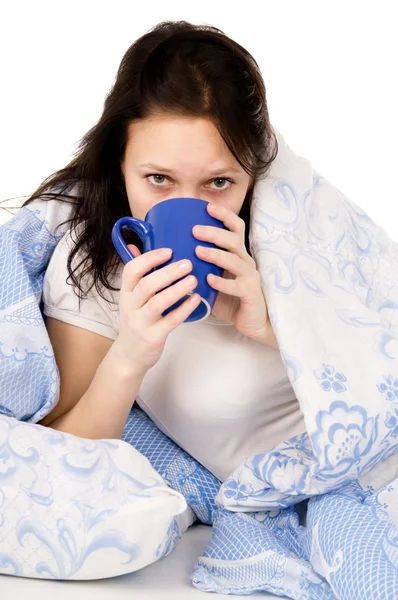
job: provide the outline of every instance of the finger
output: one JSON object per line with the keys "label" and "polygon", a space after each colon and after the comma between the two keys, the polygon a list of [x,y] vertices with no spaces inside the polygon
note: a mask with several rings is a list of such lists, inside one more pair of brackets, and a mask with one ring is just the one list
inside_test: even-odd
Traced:
{"label": "finger", "polygon": [[192,230],[193,235],[198,239],[213,243],[221,248],[226,249],[234,253],[246,262],[250,262],[247,259],[252,260],[248,254],[244,242],[236,232],[234,232],[211,226],[194,226]]}
{"label": "finger", "polygon": [[163,255],[160,249],[146,252],[140,255],[126,263],[123,268],[122,273],[121,292],[132,292],[144,276],[157,266],[169,260],[172,254],[167,255]]}
{"label": "finger", "polygon": [[243,277],[248,275],[251,271],[255,270],[241,258],[235,254],[227,251],[202,246],[197,246],[195,250],[196,255],[202,260],[212,263],[229,272],[237,277]]}
{"label": "finger", "polygon": [[189,296],[189,298],[182,303],[178,308],[171,311],[164,317],[161,318],[154,326],[162,339],[166,338],[179,324],[183,323],[188,316],[196,309],[200,302],[201,298],[199,294],[196,293]]}
{"label": "finger", "polygon": [[[174,286],[172,284],[186,279],[193,267],[192,262],[188,260],[181,260],[176,263],[172,263],[166,266],[160,268],[149,274],[138,283],[132,295],[132,301],[135,308],[141,308],[149,304],[152,317],[155,313],[160,319],[160,313],[170,305],[160,306],[157,297],[162,290],[173,290]],[[192,288],[185,288],[185,291],[180,292],[180,297],[192,289]],[[197,279],[194,278],[193,287],[197,286]]]}
{"label": "finger", "polygon": [[208,213],[215,218],[223,222],[224,224],[229,230],[238,234],[240,238],[244,240],[245,234],[246,225],[243,219],[231,210],[223,206],[216,204],[209,203],[207,207]]}
{"label": "finger", "polygon": [[138,247],[132,244],[127,244],[128,249],[131,251],[134,256],[135,257],[139,256],[142,254],[138,248]]}
{"label": "finger", "polygon": [[172,306],[178,301],[192,293],[197,286],[198,282],[195,276],[188,276],[156,294],[151,297],[144,305],[142,309],[146,323],[150,326],[154,321],[156,322],[162,319],[163,312]]}
{"label": "finger", "polygon": [[208,274],[207,281],[210,286],[218,291],[235,297],[244,298],[255,297],[258,293],[259,283],[259,277],[249,279],[245,278],[227,279],[212,274]]}

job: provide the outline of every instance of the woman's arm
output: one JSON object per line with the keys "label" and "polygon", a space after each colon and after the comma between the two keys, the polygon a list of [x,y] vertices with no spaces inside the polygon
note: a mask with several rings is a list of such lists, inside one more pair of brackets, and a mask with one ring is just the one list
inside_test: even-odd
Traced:
{"label": "woman's arm", "polygon": [[119,353],[117,342],[85,329],[48,317],[47,326],[61,378],[60,399],[55,409],[39,423],[55,429],[90,439],[111,438],[121,438],[128,414],[133,405],[146,372],[136,371],[126,365]]}

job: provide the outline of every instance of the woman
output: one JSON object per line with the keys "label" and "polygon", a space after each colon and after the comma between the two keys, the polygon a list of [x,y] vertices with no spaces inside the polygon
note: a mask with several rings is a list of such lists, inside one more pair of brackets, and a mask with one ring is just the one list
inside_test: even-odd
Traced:
{"label": "woman", "polygon": [[[132,44],[123,58],[99,122],[84,136],[78,153],[68,166],[46,179],[24,205],[39,197],[75,202],[70,229],[56,247],[46,271],[43,286],[43,309],[61,378],[60,400],[40,424],[88,438],[120,438],[135,400],[160,428],[222,481],[247,457],[267,450],[282,441],[305,431],[303,416],[278,351],[261,288],[260,277],[249,249],[250,202],[256,178],[267,174],[277,154],[276,138],[269,121],[264,84],[255,59],[243,48],[216,28],[182,22],[162,22]],[[199,302],[197,294],[163,318],[161,313],[197,285],[189,276],[193,264],[174,263],[150,273],[153,268],[169,260],[170,254],[154,251],[143,254],[140,240],[131,232],[129,247],[136,258],[124,265],[112,245],[111,230],[117,219],[128,214],[142,219],[154,204],[173,197],[196,197],[210,202],[208,212],[225,223],[227,231],[211,228],[192,232],[198,240],[197,256],[224,268],[224,276],[207,280],[220,293],[209,319],[196,323],[183,323]],[[199,240],[212,241],[225,250],[204,253]],[[75,194],[64,193],[73,186]]]}

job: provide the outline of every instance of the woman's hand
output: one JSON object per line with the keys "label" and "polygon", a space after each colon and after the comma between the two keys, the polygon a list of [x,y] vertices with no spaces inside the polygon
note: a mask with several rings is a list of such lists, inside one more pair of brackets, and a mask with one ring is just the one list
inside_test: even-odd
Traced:
{"label": "woman's hand", "polygon": [[209,203],[207,207],[208,213],[213,217],[223,222],[228,230],[210,226],[195,226],[192,231],[195,237],[214,244],[229,251],[210,248],[198,245],[195,250],[196,254],[200,259],[214,264],[224,269],[224,276],[220,277],[210,274],[206,277],[208,284],[219,292],[212,312],[216,317],[233,324],[238,332],[248,337],[277,349],[278,345],[269,318],[265,299],[262,290],[260,276],[254,260],[247,252],[245,245],[245,222],[230,209]]}
{"label": "woman's hand", "polygon": [[[128,373],[144,377],[148,370],[156,364],[162,355],[168,335],[191,314],[200,302],[200,295],[192,293],[198,282],[195,277],[189,278],[192,267],[191,261],[182,260],[162,266],[165,262],[171,260],[172,250],[161,248],[142,253],[136,245],[127,244],[135,259],[126,263],[123,268],[119,304],[120,322],[118,335],[112,347],[116,349],[119,363],[123,363]],[[163,312],[183,298],[187,298],[178,306],[163,317]],[[185,262],[189,262],[185,268],[180,269]]]}

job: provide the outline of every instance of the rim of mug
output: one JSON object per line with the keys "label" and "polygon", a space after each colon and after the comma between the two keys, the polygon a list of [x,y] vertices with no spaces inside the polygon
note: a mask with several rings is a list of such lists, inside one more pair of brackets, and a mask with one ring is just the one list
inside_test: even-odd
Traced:
{"label": "rim of mug", "polygon": [[148,210],[143,220],[147,220],[147,218],[150,212],[160,204],[171,201],[176,200],[186,200],[188,199],[197,201],[202,202],[205,204],[209,204],[209,202],[205,200],[199,198],[189,197],[178,197],[174,198],[167,198],[158,202]]}

